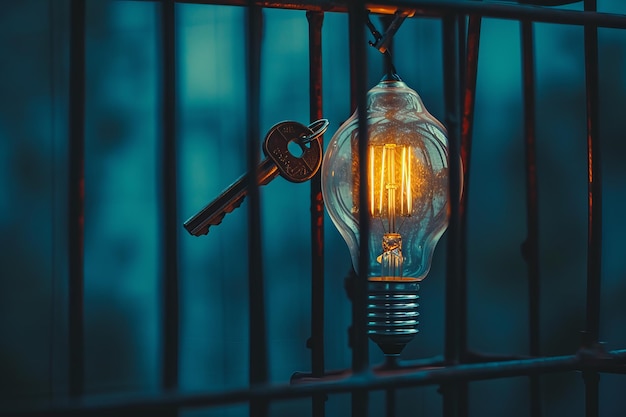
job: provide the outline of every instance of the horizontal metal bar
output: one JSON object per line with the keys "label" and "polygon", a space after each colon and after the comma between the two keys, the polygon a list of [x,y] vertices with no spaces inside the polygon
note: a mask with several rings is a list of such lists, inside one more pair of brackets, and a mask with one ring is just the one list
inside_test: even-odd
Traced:
{"label": "horizontal metal bar", "polygon": [[594,370],[601,373],[614,374],[621,374],[626,375],[626,365],[615,365],[607,367],[599,366],[594,369]]}
{"label": "horizontal metal bar", "polygon": [[484,380],[520,376],[580,370],[610,372],[615,369],[616,373],[622,372],[626,363],[626,349],[607,352],[591,350],[584,350],[572,355],[472,364],[464,364],[411,372],[401,369],[373,369],[368,373],[361,373],[343,378],[340,374],[323,379],[315,383],[294,385],[264,385],[227,391],[195,394],[166,393],[150,397],[88,397],[46,407],[6,411],[0,412],[0,417],[9,416],[16,417],[88,416],[99,415],[123,410],[127,412],[156,412],[165,408],[195,408],[242,403],[257,399],[273,400],[310,397],[316,394],[345,393],[357,390],[379,390],[441,384],[451,382]]}
{"label": "horizontal metal bar", "polygon": [[[414,372],[426,369],[443,368],[446,363],[442,355],[429,358],[406,361],[402,361],[395,357],[386,357],[386,362],[371,368],[375,374],[389,370],[408,372]],[[531,357],[527,356],[499,355],[483,354],[468,352],[464,363],[475,363],[497,362],[532,359]],[[295,372],[291,378],[291,384],[298,384],[316,382],[320,381],[321,377],[316,376],[311,372]],[[324,378],[331,378],[335,379],[342,378],[346,378],[352,375],[351,369],[342,369],[340,370],[325,371]]]}
{"label": "horizontal metal bar", "polygon": [[[529,20],[537,22],[573,25],[593,25],[600,27],[626,29],[626,15],[620,14],[591,12],[512,4],[501,2],[479,2],[456,0],[440,1],[404,0],[400,1],[396,0],[384,3],[368,2],[365,7],[373,13],[386,14],[394,14],[397,10],[410,11],[409,17],[419,16],[434,17],[439,17],[450,14],[475,15],[484,17],[515,20]],[[302,0],[297,2],[290,0],[176,0],[176,3],[187,4],[198,4],[236,6],[247,6],[251,4],[265,8],[273,8],[347,13],[349,1],[319,0]],[[136,1],[155,1],[153,0],[132,0]]]}

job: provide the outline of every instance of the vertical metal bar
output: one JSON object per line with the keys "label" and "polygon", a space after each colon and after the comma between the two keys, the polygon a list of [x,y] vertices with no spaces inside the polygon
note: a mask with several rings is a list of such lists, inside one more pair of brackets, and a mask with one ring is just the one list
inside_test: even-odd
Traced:
{"label": "vertical metal bar", "polygon": [[449,192],[450,218],[448,228],[447,268],[446,285],[446,333],[445,354],[446,360],[450,363],[460,363],[460,347],[461,313],[458,308],[460,272],[459,263],[460,256],[459,221],[460,164],[459,159],[459,102],[458,98],[459,84],[459,76],[457,22],[454,17],[447,16],[443,19],[444,41],[444,88],[446,113],[445,117],[448,134],[449,148]]}
{"label": "vertical metal bar", "polygon": [[[162,73],[161,88],[161,151],[160,155],[161,173],[161,211],[160,215],[163,228],[161,247],[161,277],[162,329],[161,333],[162,353],[162,365],[161,388],[166,391],[177,390],[179,375],[179,299],[178,250],[177,183],[176,114],[176,50],[175,0],[161,0],[160,21],[162,51],[161,56]],[[175,416],[179,413],[176,407],[162,409],[161,416]]]}
{"label": "vertical metal bar", "polygon": [[[391,75],[394,71],[392,58],[394,53],[394,39],[392,36],[387,45],[387,51],[383,60],[383,74]],[[395,389],[390,388],[385,391],[386,413],[386,417],[395,417],[396,413],[396,402]],[[395,15],[385,15],[380,17],[383,28],[385,34],[395,18]],[[393,359],[387,358],[389,360]]]}
{"label": "vertical metal bar", "polygon": [[69,171],[68,206],[69,284],[68,305],[69,325],[68,331],[69,337],[69,392],[72,397],[81,397],[84,391],[84,202],[85,192],[84,183],[85,123],[85,24],[86,6],[84,0],[72,0],[70,4],[70,57],[69,80]]}
{"label": "vertical metal bar", "polygon": [[49,341],[48,356],[48,395],[51,401],[55,394],[55,351],[57,347],[57,341],[55,329],[56,325],[57,299],[58,282],[57,251],[56,238],[58,234],[57,223],[57,203],[56,198],[57,194],[56,161],[57,120],[56,101],[58,94],[56,90],[57,80],[58,63],[55,59],[59,50],[57,37],[58,29],[55,23],[58,19],[57,10],[53,1],[48,1],[48,25],[49,47],[48,58],[50,67],[49,71],[50,105],[50,153],[49,157],[50,193],[48,197],[51,203],[50,222],[52,228],[50,262],[50,276],[51,282],[48,337]]}
{"label": "vertical metal bar", "polygon": [[[461,214],[461,204],[459,201],[459,257],[460,263],[459,267],[458,308],[461,315],[459,322],[459,361],[462,362],[467,355],[467,295],[465,252],[466,248],[463,232],[465,228],[463,223],[465,219]],[[457,22],[459,75],[459,85],[458,93],[460,106],[463,102],[466,80],[466,76],[467,70],[465,66],[460,64],[466,62],[467,56],[467,18],[463,15],[457,15]],[[469,382],[458,382],[458,417],[467,417],[469,408]],[[459,184],[459,193],[462,193],[462,184]],[[461,132],[457,130],[461,141],[462,137]],[[460,109],[460,116],[463,117],[464,112]],[[462,175],[462,167],[460,164],[460,169]]]}
{"label": "vertical metal bar", "polygon": [[[464,16],[459,16],[459,61],[465,63],[464,67],[460,66],[461,70],[460,79],[462,83],[460,87],[462,94],[462,116],[460,137],[461,145],[460,149],[462,177],[463,177],[461,195],[459,206],[459,214],[460,218],[459,227],[460,252],[459,309],[462,315],[459,338],[460,348],[460,360],[464,361],[467,356],[467,254],[466,246],[467,242],[467,229],[470,165],[474,114],[480,33],[482,18],[477,15],[470,15],[467,24]],[[469,382],[465,382],[460,386],[459,407],[461,415],[467,415],[469,408]]]}
{"label": "vertical metal bar", "polygon": [[[460,134],[459,125],[460,113],[459,108],[460,84],[458,19],[456,15],[448,15],[443,18],[443,55],[445,104],[446,114],[445,119],[447,128],[449,144],[449,195],[450,217],[448,229],[446,292],[445,358],[447,364],[457,364],[461,362],[462,324],[464,312],[459,310],[462,298],[461,267],[460,263],[461,259],[462,245],[460,239],[460,207],[459,203],[460,187],[460,153],[459,144]],[[463,389],[459,384],[451,383],[442,387],[443,399],[443,416],[459,416],[462,411],[462,398]]]}
{"label": "vertical metal bar", "polygon": [[[248,216],[249,235],[248,240],[249,271],[249,367],[250,371],[249,380],[251,385],[264,384],[268,378],[268,365],[264,297],[264,281],[262,255],[261,205],[258,185],[253,182],[249,185]],[[247,127],[247,160],[248,172],[254,172],[260,161],[259,145],[260,129],[261,45],[263,30],[263,16],[261,8],[250,3],[247,9],[247,88],[248,92],[247,109],[248,122]],[[261,399],[250,402],[250,417],[263,417],[268,415],[269,407],[269,401]]]}
{"label": "vertical metal bar", "polygon": [[[464,223],[465,219],[463,210],[466,207],[461,207],[461,201],[459,201],[459,259],[461,262],[459,266],[458,297],[458,308],[461,315],[459,322],[459,361],[462,362],[466,356],[467,348],[467,295],[466,274],[465,237],[463,233],[465,230]],[[468,71],[465,65],[461,65],[467,63],[467,27],[466,16],[458,15],[457,18],[458,51],[459,73],[459,82],[458,86],[461,123],[465,120],[465,115],[463,107],[466,88],[466,75]],[[463,133],[462,129],[458,131],[461,144],[461,148],[464,143]],[[463,199],[462,188],[462,183],[459,186],[461,197]],[[462,158],[462,149],[459,150]],[[467,402],[466,395],[463,401]],[[462,171],[462,164],[460,168]]]}
{"label": "vertical metal bar", "polygon": [[[358,150],[360,178],[367,178],[367,124],[366,101],[367,85],[365,39],[364,32],[366,17],[365,4],[360,1],[351,2],[350,15],[350,44],[353,49],[354,60],[351,64],[351,71],[354,81],[359,123],[359,145]],[[353,358],[353,371],[362,373],[368,366],[368,342],[366,324],[366,311],[367,271],[369,267],[369,253],[368,249],[369,221],[366,210],[359,210],[360,237],[359,276],[355,288],[355,296],[353,300],[353,317],[354,335]],[[359,200],[359,207],[367,207],[367,185],[365,181],[360,181]]]}
{"label": "vertical metal bar", "polygon": [[163,241],[161,245],[162,270],[162,300],[163,306],[162,321],[162,344],[163,348],[162,367],[162,389],[167,390],[174,390],[178,387],[179,327],[179,293],[178,260],[177,182],[176,119],[175,51],[175,0],[161,0],[161,28],[162,56],[162,103],[161,184],[162,190],[161,195],[163,234]]}
{"label": "vertical metal bar", "polygon": [[[467,295],[466,291],[467,281],[467,252],[465,248],[467,240],[467,224],[469,197],[470,173],[471,157],[476,89],[480,34],[482,18],[477,15],[469,15],[468,32],[465,63],[466,61],[463,92],[463,112],[461,128],[461,146],[460,151],[461,155],[463,178],[463,190],[459,205],[460,217],[460,240],[464,250],[460,250],[461,264],[461,283],[465,287],[462,292],[463,296],[461,311],[467,312]],[[462,333],[460,338],[462,342],[463,356],[467,350],[467,321],[463,319]]]}
{"label": "vertical metal bar", "polygon": [[[466,63],[467,55],[467,36],[468,38],[467,29],[467,17],[464,15],[457,15],[457,20],[458,50],[459,72],[459,92],[462,94],[465,90],[466,74],[467,68],[463,65],[461,65]],[[459,103],[463,104],[462,99]],[[461,98],[465,96],[462,95]]]}
{"label": "vertical metal bar", "polygon": [[[522,247],[522,254],[528,265],[529,339],[529,355],[536,357],[540,355],[540,287],[539,264],[539,223],[538,194],[538,181],[536,161],[535,114],[534,39],[532,21],[524,20],[521,25],[522,72],[523,84],[525,155],[526,179],[527,238]],[[534,417],[540,417],[542,413],[541,408],[541,396],[540,375],[532,375],[530,379],[530,415]]]}
{"label": "vertical metal bar", "polygon": [[[601,178],[600,145],[598,130],[599,83],[598,62],[598,35],[597,26],[586,25],[584,30],[586,89],[587,135],[588,169],[588,247],[586,318],[586,326],[583,343],[585,347],[590,348],[596,345],[599,340],[601,285],[602,200],[602,185]],[[598,398],[599,394],[599,374],[595,372],[586,372],[582,374],[585,382],[586,402],[586,417],[593,417],[598,416],[599,410]],[[583,9],[587,12],[595,12],[597,8],[596,0],[585,0]]]}
{"label": "vertical metal bar", "polygon": [[[359,141],[358,147],[359,169],[359,178],[367,178],[367,123],[366,104],[367,82],[366,39],[365,41],[366,14],[365,3],[361,0],[349,1],[350,66],[352,94],[357,106]],[[367,297],[367,273],[369,266],[369,231],[370,227],[367,210],[359,210],[359,255],[358,276],[353,285],[352,312],[352,369],[354,373],[366,372],[369,364],[369,356],[366,313]],[[352,393],[352,416],[357,417],[368,417],[368,393],[364,390],[357,390]],[[359,195],[358,199],[359,207],[368,207],[367,181],[359,181]]]}
{"label": "vertical metal bar", "polygon": [[[599,77],[598,72],[598,40],[597,27],[588,25],[584,27],[585,47],[586,95],[587,127],[588,171],[588,256],[587,281],[587,319],[586,328],[588,340],[591,344],[599,342],[600,308],[601,268],[602,206],[602,190],[600,156],[600,142],[598,136]],[[596,5],[595,0],[585,0],[585,11],[596,11]]]}
{"label": "vertical metal bar", "polygon": [[[321,189],[321,172],[318,172],[311,180],[310,186],[311,218],[311,252],[312,272],[311,283],[312,287],[311,296],[311,337],[307,346],[311,349],[312,373],[314,377],[322,377],[325,371],[324,356],[324,204]],[[310,116],[311,123],[323,117],[322,89],[322,27],[324,16],[323,12],[308,11],[306,15],[309,23],[309,58],[310,78],[309,82]],[[317,395],[312,397],[312,415],[321,417],[325,416],[325,395]],[[323,146],[323,137],[319,139]]]}

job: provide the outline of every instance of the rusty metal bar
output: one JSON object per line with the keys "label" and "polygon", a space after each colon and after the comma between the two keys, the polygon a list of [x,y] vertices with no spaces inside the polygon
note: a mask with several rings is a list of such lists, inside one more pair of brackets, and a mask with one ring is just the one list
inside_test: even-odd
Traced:
{"label": "rusty metal bar", "polygon": [[[442,356],[434,356],[430,358],[418,359],[407,361],[400,361],[395,359],[390,361],[388,357],[385,362],[372,368],[375,373],[393,370],[407,372],[418,372],[416,371],[438,368],[442,368],[447,366]],[[487,355],[473,352],[469,352],[464,363],[473,364],[492,362],[504,362],[534,359],[527,355]],[[338,369],[331,371],[327,371],[323,378],[314,377],[312,372],[295,372],[291,377],[291,384],[309,383],[323,380],[328,377],[346,377],[352,374],[351,369]],[[602,367],[602,372],[607,372],[622,373],[618,368],[619,365],[614,365],[615,369],[607,367]]]}
{"label": "rusty metal bar", "polygon": [[[469,15],[467,45],[466,49],[463,106],[463,111],[461,127],[461,146],[460,151],[461,155],[463,179],[463,190],[459,205],[461,219],[460,224],[460,240],[466,246],[467,238],[467,220],[468,214],[471,156],[476,88],[480,34],[482,18],[478,16]],[[463,250],[460,254],[461,258],[461,282],[467,287],[467,251]],[[463,357],[467,356],[467,324],[465,319],[462,338],[464,350]],[[463,302],[465,306],[462,310],[466,310],[467,296],[465,288],[464,292],[465,296]]]}
{"label": "rusty metal bar", "polygon": [[[535,115],[534,40],[532,21],[521,21],[521,30],[522,76],[523,86],[524,120],[526,191],[527,237],[522,246],[522,254],[528,265],[528,282],[529,354],[536,357],[540,355],[540,287],[539,264],[539,223],[538,194],[538,181],[536,160]],[[541,388],[539,375],[530,377],[530,416],[537,417],[542,416],[541,405]]]}
{"label": "rusty metal bar", "polygon": [[[264,290],[261,218],[260,214],[261,206],[259,189],[257,183],[251,182],[249,187],[248,198],[248,224],[249,232],[248,236],[249,276],[248,284],[249,288],[249,363],[250,373],[249,377],[250,385],[254,386],[267,383],[268,377],[268,364]],[[247,34],[246,32],[247,46],[247,162],[248,172],[254,172],[260,161],[259,143],[260,133],[261,45],[263,30],[263,9],[251,4],[246,10]],[[269,403],[265,398],[257,398],[250,403],[250,417],[264,417],[268,415]]]}
{"label": "rusty metal bar", "polygon": [[[162,77],[162,109],[161,176],[161,195],[163,235],[161,244],[162,276],[162,303],[163,308],[162,319],[162,389],[167,390],[175,390],[178,386],[179,360],[179,288],[178,265],[178,229],[177,206],[177,160],[176,137],[176,96],[175,69],[176,65],[175,44],[175,4],[173,0],[161,0],[161,7]],[[172,410],[172,415],[176,415],[176,411]]]}
{"label": "rusty metal bar", "polygon": [[446,310],[445,357],[449,364],[460,363],[460,334],[462,317],[458,308],[460,272],[459,263],[461,248],[459,236],[459,220],[460,168],[459,157],[460,153],[459,144],[459,102],[458,98],[459,86],[459,75],[457,22],[455,17],[445,17],[443,21],[443,38],[445,114],[445,120],[448,136],[449,158],[449,198],[450,216],[447,234],[447,243]]}
{"label": "rusty metal bar", "polygon": [[[386,358],[386,361],[371,368],[375,372],[392,370],[406,372],[415,372],[428,369],[441,368],[446,366],[444,359],[438,356],[429,358],[406,361],[400,361],[395,358]],[[316,377],[310,372],[295,372],[290,379],[291,384],[296,384],[318,382],[330,377],[344,378],[352,375],[351,369],[338,369],[340,370],[327,371],[323,378]],[[473,353],[469,352],[465,363],[470,363],[474,364],[492,362],[499,362],[532,359],[528,356],[510,355],[490,355]]]}
{"label": "rusty metal bar", "polygon": [[[463,181],[463,189],[459,205],[460,217],[460,239],[464,248],[467,243],[467,224],[469,197],[470,173],[472,143],[478,62],[481,24],[482,20],[480,16],[471,15],[468,20],[467,39],[466,43],[465,66],[462,107],[461,138],[460,154],[461,154]],[[460,254],[461,260],[461,282],[464,286],[463,292],[464,296],[462,310],[467,311],[467,250],[462,250]],[[468,355],[467,348],[467,321],[464,319],[461,338],[463,350],[462,356],[465,361]]]}
{"label": "rusty metal bar", "polygon": [[[311,220],[311,266],[311,336],[306,345],[311,349],[311,359],[313,375],[319,377],[323,376],[325,371],[324,348],[324,243],[324,204],[321,189],[321,172],[318,172],[311,180],[310,186]],[[322,27],[325,13],[308,11],[306,15],[309,23],[309,88],[310,122],[323,118],[322,85]],[[312,398],[312,415],[321,417],[325,416],[325,395],[317,395]],[[320,140],[323,147],[323,136]]]}
{"label": "rusty metal bar", "polygon": [[70,40],[69,97],[69,156],[68,223],[69,286],[68,299],[68,338],[69,358],[68,362],[69,394],[73,397],[81,397],[84,391],[84,201],[85,195],[84,172],[85,144],[85,71],[86,3],[81,0],[72,0],[70,4]]}
{"label": "rusty metal bar", "polygon": [[[584,28],[584,47],[585,53],[587,137],[588,173],[588,230],[587,253],[587,277],[586,326],[583,336],[583,345],[588,348],[593,348],[599,341],[601,294],[602,231],[602,184],[600,156],[600,140],[598,132],[599,106],[598,36],[597,26],[587,25]],[[599,375],[596,371],[584,372],[586,417],[597,417],[599,413]],[[584,10],[588,12],[595,12],[597,8],[596,0],[584,0]]]}
{"label": "rusty metal bar", "polygon": [[[591,345],[599,342],[601,270],[602,248],[602,185],[600,155],[600,142],[598,133],[599,103],[598,45],[597,27],[587,25],[584,30],[585,43],[586,100],[587,122],[588,176],[588,255],[587,282],[587,303],[586,344]],[[595,0],[585,0],[585,10],[595,10],[596,6]]]}
{"label": "rusty metal bar", "polygon": [[[469,15],[473,14],[485,17],[516,20],[532,20],[536,22],[552,23],[570,25],[583,25],[590,24],[600,27],[625,29],[626,25],[626,16],[617,14],[589,12],[542,7],[535,7],[497,2],[476,2],[460,0],[432,0],[428,1],[418,0],[397,0],[392,3],[378,2],[366,2],[365,7],[374,13],[387,14],[393,14],[400,9],[413,11],[415,16],[440,17],[453,13],[464,15]],[[263,8],[273,8],[348,13],[350,1],[320,0],[302,0],[297,2],[290,0],[275,0],[271,1],[261,0],[248,1],[244,0],[176,0],[177,3],[240,6],[247,6],[251,4]],[[152,0],[127,0],[131,1],[154,1]]]}
{"label": "rusty metal bar", "polygon": [[[461,313],[461,318],[459,322],[459,357],[460,363],[464,362],[467,355],[467,285],[466,240],[463,233],[467,226],[462,223],[466,220],[463,216],[460,200],[459,202],[459,255],[458,308]],[[465,94],[467,71],[466,65],[460,65],[467,62],[467,17],[463,15],[457,15],[458,54],[459,70],[459,91],[458,91],[460,107],[461,127],[457,131],[462,147],[463,141],[462,125],[464,113],[463,109]],[[458,385],[458,417],[467,417],[469,412],[469,382],[460,382]],[[461,197],[462,195],[462,181],[459,186]],[[462,176],[462,164],[459,168]],[[462,154],[460,148],[458,153]]]}
{"label": "rusty metal bar", "polygon": [[594,356],[593,352],[579,353],[569,355],[475,364],[464,364],[417,371],[379,369],[369,374],[355,374],[344,378],[336,376],[327,377],[315,383],[294,385],[262,385],[234,390],[196,394],[168,393],[164,395],[126,398],[114,397],[91,397],[46,407],[35,407],[13,411],[0,411],[0,417],[19,417],[88,416],[111,415],[120,410],[141,413],[155,412],[165,407],[196,408],[249,402],[261,399],[281,400],[308,397],[318,393],[345,393],[361,390],[378,390],[390,388],[402,388],[450,383],[460,381],[474,381],[570,371],[591,370],[622,369],[626,361],[626,349],[607,352]]}
{"label": "rusty metal bar", "polygon": [[[460,255],[465,249],[461,241],[460,230],[460,206],[459,202],[461,169],[460,164],[460,108],[459,104],[460,92],[459,35],[459,24],[458,15],[449,15],[443,18],[443,56],[445,111],[445,123],[448,135],[449,159],[449,200],[450,214],[447,235],[447,256],[445,302],[445,340],[444,355],[447,364],[454,365],[461,363],[462,349],[463,324],[465,312],[460,309],[463,305],[463,285],[461,281],[462,268]],[[464,414],[463,402],[464,392],[467,387],[459,381],[442,386],[443,402],[443,416],[448,417],[460,416]]]}
{"label": "rusty metal bar", "polygon": [[[367,148],[366,144],[367,132],[367,125],[366,100],[367,86],[365,40],[364,31],[366,14],[363,3],[356,1],[350,15],[350,44],[353,51],[354,60],[351,64],[351,73],[354,78],[355,92],[359,122],[359,170],[360,178],[367,178]],[[366,311],[367,271],[369,267],[369,258],[368,243],[370,227],[367,210],[359,210],[360,241],[359,274],[355,288],[353,303],[353,370],[358,373],[368,369],[368,340],[366,326]],[[363,180],[360,184],[359,197],[359,207],[367,207],[367,183]]]}
{"label": "rusty metal bar", "polygon": [[[364,1],[355,0],[349,4],[350,73],[353,103],[357,105],[359,142],[358,147],[359,168],[358,172],[359,178],[367,178],[367,124],[366,103],[367,83],[366,44],[365,33],[367,14]],[[368,369],[369,357],[366,308],[367,304],[367,272],[369,268],[369,232],[370,228],[367,210],[359,210],[359,253],[358,276],[353,280],[352,295],[352,369],[355,374],[363,373]],[[368,391],[356,389],[352,394],[352,417],[368,417]],[[359,181],[358,201],[359,207],[368,207],[367,181]]]}

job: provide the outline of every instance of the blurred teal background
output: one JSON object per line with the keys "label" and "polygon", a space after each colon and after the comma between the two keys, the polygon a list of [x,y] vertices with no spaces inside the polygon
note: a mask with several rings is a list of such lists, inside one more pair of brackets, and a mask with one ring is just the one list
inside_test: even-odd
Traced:
{"label": "blurred teal background", "polygon": [[[92,0],[87,2],[87,35],[85,255],[86,393],[157,393],[160,385],[159,210],[158,158],[160,82],[159,6],[150,2]],[[44,402],[67,395],[67,274],[68,74],[69,0],[2,1],[0,15],[0,404]],[[248,378],[247,247],[246,209],[236,210],[206,236],[195,238],[183,231],[182,223],[245,171],[245,21],[242,7],[177,5],[178,124],[181,303],[180,380],[182,391],[212,391],[245,386]],[[468,228],[469,343],[472,350],[493,353],[527,353],[527,271],[519,251],[526,231],[519,22],[484,19],[481,36]],[[575,353],[584,324],[586,264],[586,148],[582,27],[535,23],[536,42],[537,116],[542,296],[542,351],[548,355]],[[271,381],[287,382],[294,371],[309,371],[310,274],[309,187],[278,179],[262,189],[264,257]],[[600,29],[600,107],[604,181],[603,296],[601,337],[609,349],[626,348],[626,263],[622,238],[626,233],[626,135],[622,127],[626,102],[626,31]],[[308,121],[308,31],[305,11],[266,9],[263,44],[261,132],[282,120]],[[441,23],[436,19],[407,19],[395,37],[394,61],[401,77],[419,93],[433,115],[443,121]],[[326,227],[326,365],[329,370],[350,367],[347,333],[351,309],[342,282],[351,265],[348,250],[327,217]],[[326,13],[323,27],[324,115],[331,123],[325,142],[350,114],[347,15]],[[443,352],[445,238],[437,249],[430,277],[421,285],[421,332],[402,354],[405,359],[424,358]],[[527,378],[471,383],[471,415],[527,416]],[[573,373],[542,376],[545,415],[584,415],[582,376]],[[402,389],[398,394],[399,415],[440,415],[441,400],[436,387]],[[601,415],[620,416],[626,408],[623,376],[606,375],[601,378]],[[310,415],[310,400],[274,402],[272,416]],[[327,416],[346,415],[350,404],[349,395],[331,395],[327,403]],[[245,405],[189,412],[182,415],[246,416]],[[369,53],[368,83],[373,86],[382,75],[382,57],[373,49]],[[598,0],[599,11],[626,13],[623,1]],[[371,393],[371,416],[383,415],[382,393]],[[370,346],[371,363],[379,363],[383,357],[374,344]]]}

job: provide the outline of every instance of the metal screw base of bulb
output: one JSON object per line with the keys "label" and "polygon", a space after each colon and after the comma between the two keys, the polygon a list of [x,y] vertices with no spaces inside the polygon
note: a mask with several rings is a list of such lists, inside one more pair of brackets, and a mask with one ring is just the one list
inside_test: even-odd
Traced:
{"label": "metal screw base of bulb", "polygon": [[381,349],[385,355],[399,355],[403,349],[413,338],[418,331],[417,327],[419,323],[418,318],[419,281],[412,279],[378,280],[370,278],[368,282],[368,304],[367,308],[368,320],[368,335]]}

